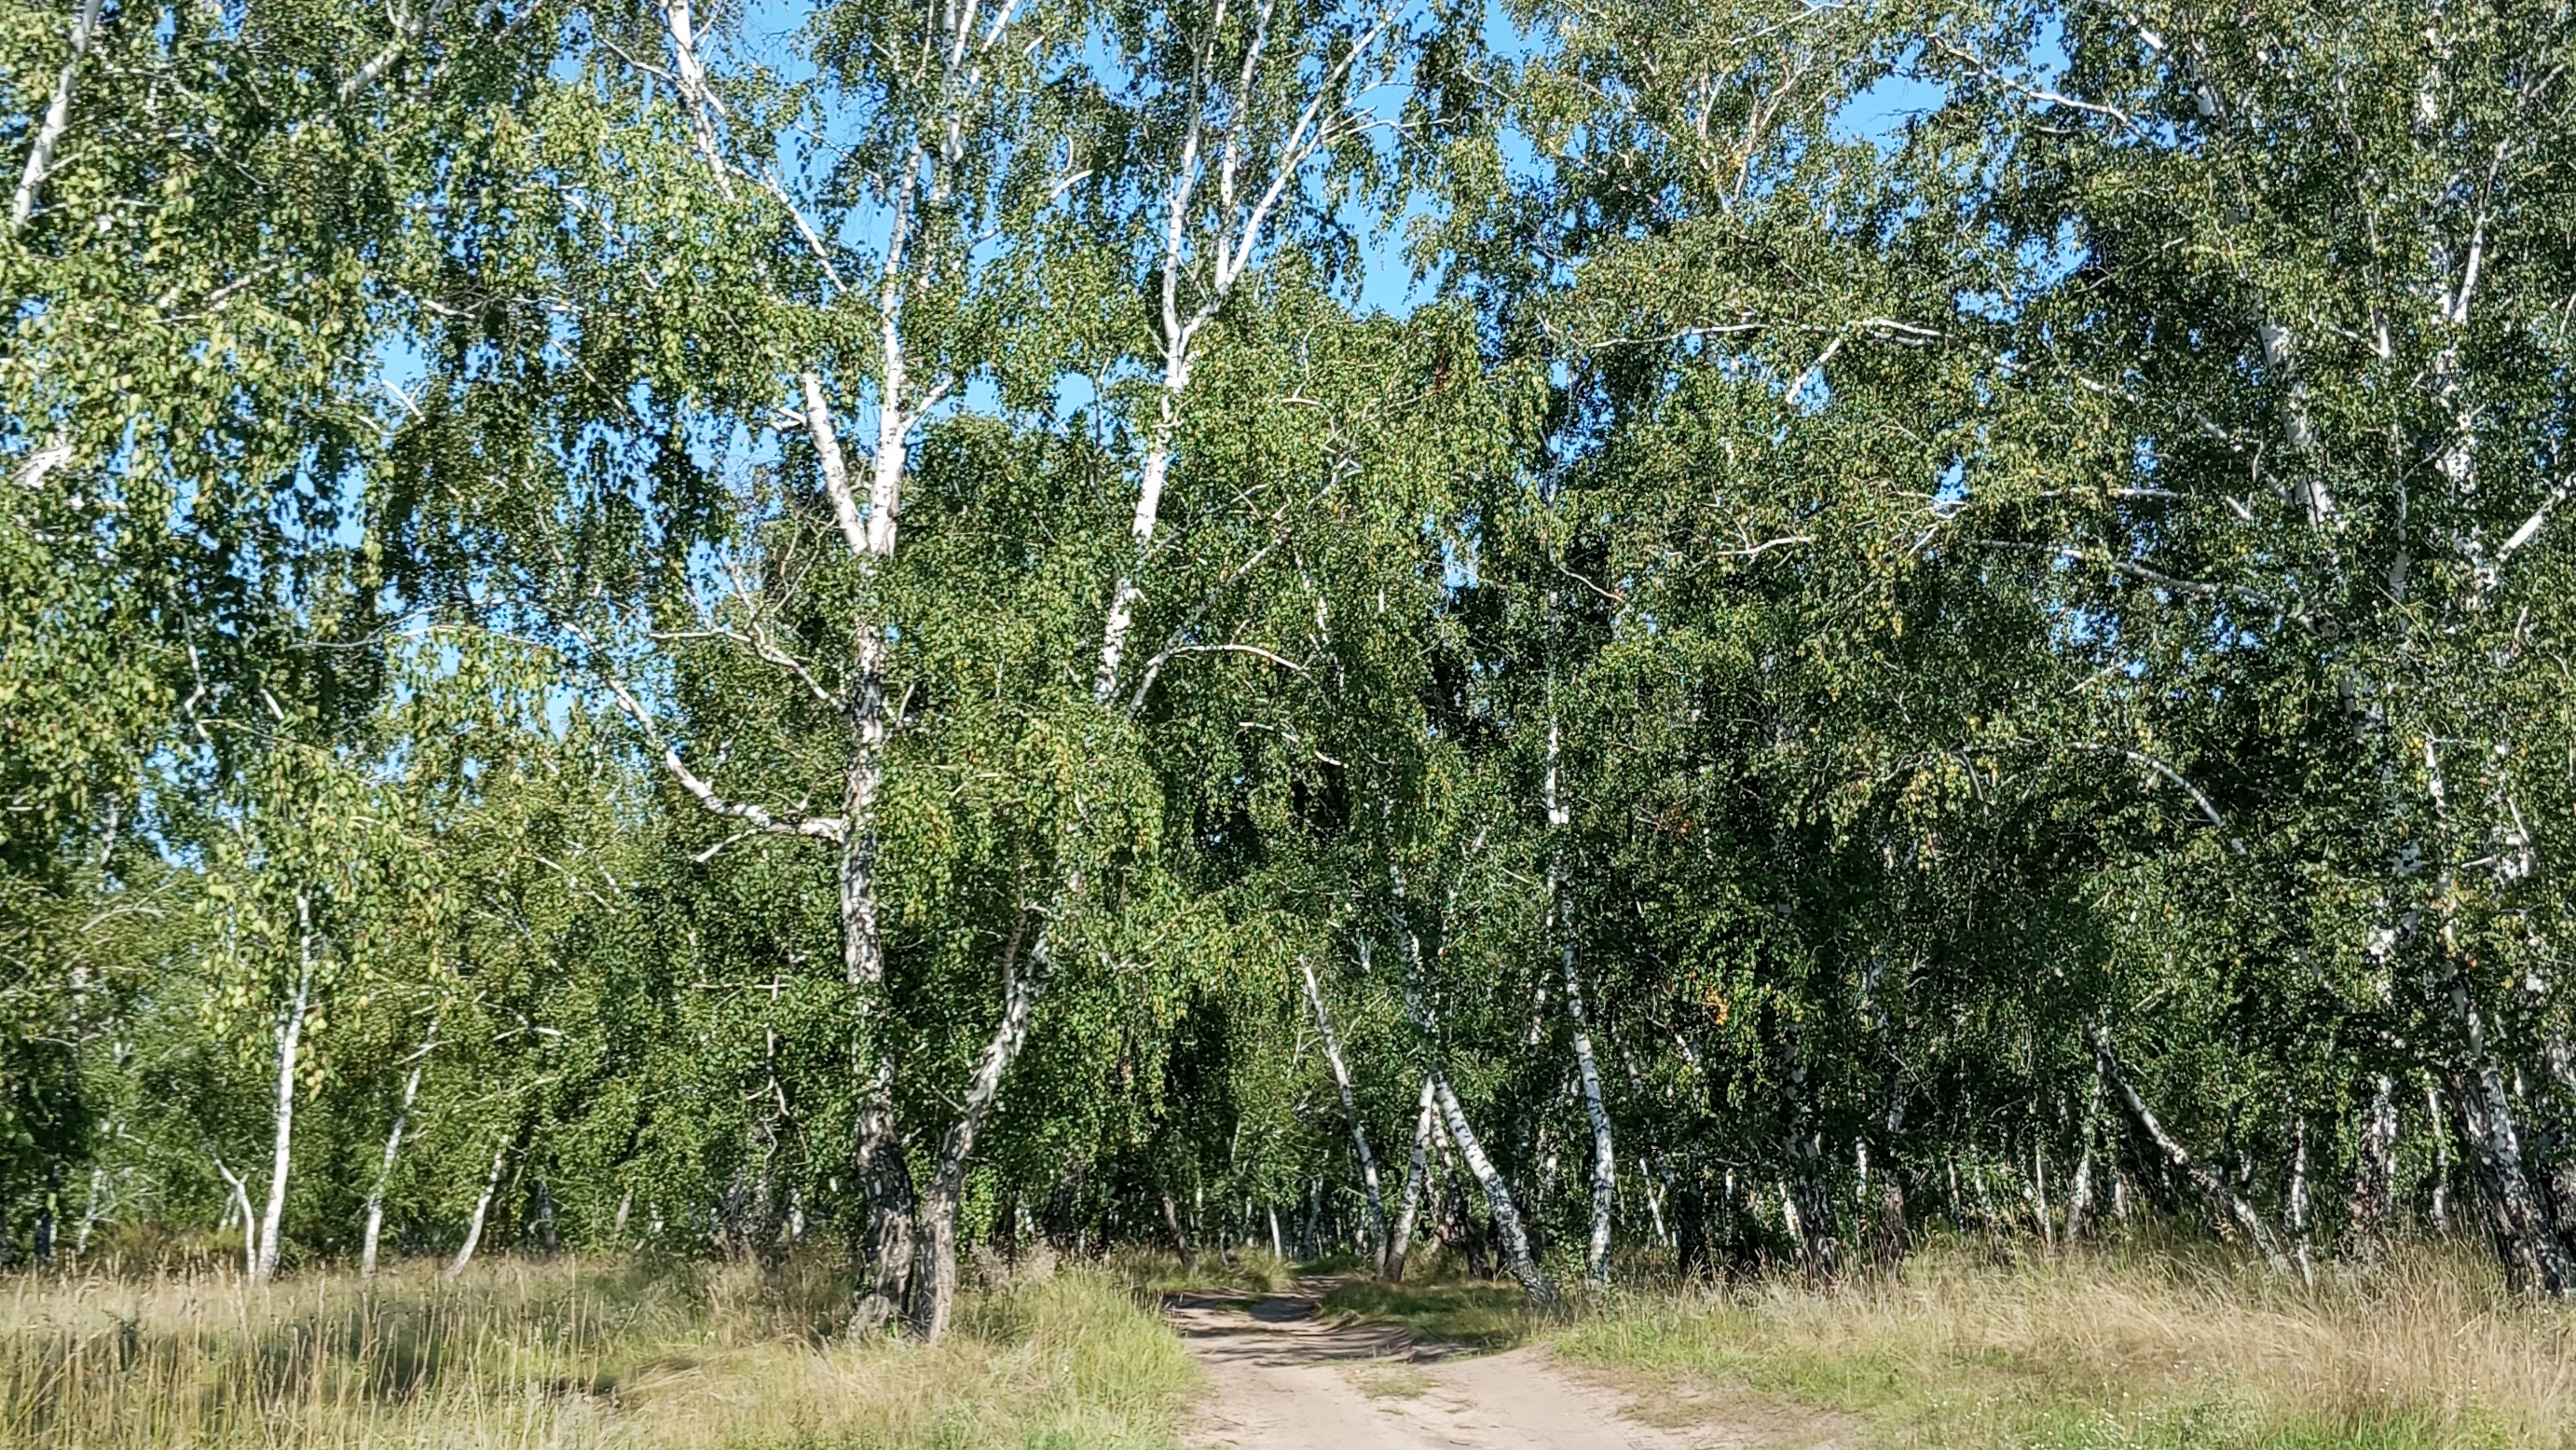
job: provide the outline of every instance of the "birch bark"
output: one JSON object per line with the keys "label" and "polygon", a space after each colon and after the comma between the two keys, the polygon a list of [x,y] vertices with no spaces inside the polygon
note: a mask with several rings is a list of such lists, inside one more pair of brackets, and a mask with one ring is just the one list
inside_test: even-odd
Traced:
{"label": "birch bark", "polygon": [[2288,1274],[2290,1266],[2271,1231],[2254,1209],[2216,1174],[2198,1161],[2163,1125],[2119,1067],[2106,1031],[2097,1024],[2090,1031],[2098,1065],[2134,1122],[2209,1203],[2243,1230],[2276,1273]]}
{"label": "birch bark", "polygon": [[[1050,983],[1054,967],[1050,921],[1040,926],[1025,968],[1013,974],[1005,961],[1008,979],[1002,1016],[980,1057],[956,1116],[943,1140],[931,1186],[922,1197],[919,1213],[920,1242],[913,1296],[912,1328],[927,1342],[937,1343],[949,1329],[957,1285],[956,1228],[966,1168],[980,1127],[997,1098],[1006,1075],[1024,1047],[1034,1010]],[[1066,882],[1066,895],[1079,897],[1083,880],[1078,872]]]}
{"label": "birch bark", "polygon": [[422,1045],[407,1077],[404,1092],[385,1145],[379,1170],[366,1202],[362,1242],[361,1279],[372,1279],[376,1271],[384,1200],[407,1124],[408,1113],[414,1102],[428,1055],[437,1044],[434,1037]]}
{"label": "birch bark", "polygon": [[79,67],[94,36],[102,9],[101,0],[83,0],[71,26],[69,53],[58,76],[52,96],[38,129],[10,207],[12,231],[22,230],[32,216],[52,167],[54,155],[66,130]]}
{"label": "birch bark", "polygon": [[458,1252],[442,1275],[451,1279],[461,1274],[470,1262],[479,1244],[514,1132],[503,1136],[493,1158],[486,1180],[470,1217],[466,1234]]}
{"label": "birch bark", "polygon": [[1446,1076],[1435,1073],[1432,1078],[1436,1102],[1448,1134],[1483,1190],[1506,1257],[1507,1266],[1533,1303],[1551,1307],[1561,1301],[1557,1288],[1535,1258],[1525,1228],[1506,1182],[1494,1167],[1472,1129]]}
{"label": "birch bark", "polygon": [[295,1088],[301,1039],[307,1016],[313,979],[313,941],[309,895],[299,891],[297,898],[299,925],[299,976],[292,1001],[277,1031],[277,1071],[273,1113],[272,1168],[266,1203],[257,1227],[257,1249],[251,1272],[252,1284],[264,1284],[273,1279],[281,1257],[280,1232],[290,1173]]}
{"label": "birch bark", "polygon": [[1299,963],[1310,1002],[1316,1015],[1325,1056],[1335,1079],[1361,1171],[1370,1220],[1370,1229],[1381,1264],[1391,1251],[1388,1228],[1378,1172],[1367,1138],[1350,1078],[1312,962],[1301,956]]}
{"label": "birch bark", "polygon": [[1399,1197],[1398,1211],[1388,1237],[1385,1255],[1381,1263],[1381,1278],[1388,1284],[1401,1283],[1413,1236],[1416,1213],[1425,1188],[1429,1139],[1433,1130],[1435,1109],[1433,1081],[1426,1075],[1420,1091],[1416,1121],[1406,1176]]}

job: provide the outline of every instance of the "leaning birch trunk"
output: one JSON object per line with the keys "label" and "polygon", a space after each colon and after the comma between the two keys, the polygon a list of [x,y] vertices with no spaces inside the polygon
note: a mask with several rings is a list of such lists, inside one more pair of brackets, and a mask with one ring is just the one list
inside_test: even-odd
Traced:
{"label": "leaning birch trunk", "polygon": [[1533,1255],[1525,1228],[1506,1182],[1492,1164],[1473,1131],[1452,1088],[1443,1075],[1435,1074],[1432,1080],[1443,1123],[1484,1192],[1492,1218],[1501,1235],[1509,1269],[1534,1303],[1551,1307],[1560,1301],[1559,1292]]}
{"label": "leaning birch trunk", "polygon": [[[913,1327],[923,1340],[934,1344],[944,1337],[951,1319],[957,1285],[956,1229],[966,1170],[981,1123],[992,1108],[1008,1071],[1024,1047],[1033,1011],[1049,984],[1053,965],[1050,935],[1055,918],[1052,914],[1031,947],[1026,970],[1009,980],[1001,1020],[980,1057],[957,1116],[945,1136],[931,1185],[920,1202],[918,1262],[913,1290]],[[1078,874],[1067,882],[1067,897],[1079,896],[1081,880]]]}
{"label": "leaning birch trunk", "polygon": [[2469,999],[2465,983],[2455,967],[2449,987],[2453,1008],[2463,1022],[2471,1061],[2456,1076],[2450,1097],[2471,1155],[2472,1174],[2497,1252],[2513,1287],[2563,1298],[2576,1291],[2576,1276],[2546,1208],[2530,1180],[2510,1106],[2507,1087],[2488,1050],[2482,1019]]}
{"label": "leaning birch trunk", "polygon": [[2222,1209],[2227,1217],[2243,1229],[2275,1273],[2288,1274],[2291,1267],[2270,1230],[2252,1207],[2190,1153],[2171,1135],[2120,1070],[2105,1029],[2097,1024],[2090,1030],[2097,1063],[2134,1122],[2212,1206]]}
{"label": "leaning birch trunk", "polygon": [[485,1226],[489,1207],[496,1191],[513,1133],[504,1135],[495,1153],[485,1183],[470,1218],[465,1238],[457,1254],[444,1273],[444,1277],[453,1278],[461,1274],[470,1262],[477,1248]]}
{"label": "leaning birch trunk", "polygon": [[1426,1075],[1420,1091],[1416,1122],[1406,1177],[1399,1198],[1399,1205],[1381,1264],[1381,1278],[1388,1284],[1401,1283],[1412,1237],[1417,1210],[1425,1187],[1428,1143],[1433,1130],[1435,1107],[1433,1081]]}
{"label": "leaning birch trunk", "polygon": [[1356,1157],[1361,1169],[1370,1220],[1370,1231],[1382,1264],[1389,1252],[1388,1227],[1378,1172],[1366,1135],[1350,1079],[1312,963],[1301,955],[1299,963],[1309,998],[1316,1013],[1323,1049],[1334,1078],[1353,1139]]}
{"label": "leaning birch trunk", "polygon": [[251,1275],[253,1284],[265,1284],[274,1278],[280,1259],[280,1231],[290,1172],[294,1097],[301,1038],[307,1015],[313,972],[309,898],[298,893],[300,968],[295,995],[277,1034],[277,1073],[273,1115],[272,1171],[265,1208],[257,1228],[258,1248]]}
{"label": "leaning birch trunk", "polygon": [[407,1123],[407,1115],[414,1102],[427,1057],[436,1044],[433,1039],[421,1049],[407,1078],[405,1090],[385,1146],[379,1172],[366,1202],[362,1247],[361,1279],[373,1279],[377,1265],[383,1205]]}

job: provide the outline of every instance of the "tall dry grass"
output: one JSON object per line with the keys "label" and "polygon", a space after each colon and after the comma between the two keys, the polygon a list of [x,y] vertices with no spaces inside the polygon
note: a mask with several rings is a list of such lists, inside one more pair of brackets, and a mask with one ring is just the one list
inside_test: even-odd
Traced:
{"label": "tall dry grass", "polygon": [[1185,1350],[1111,1275],[1075,1269],[973,1295],[951,1340],[937,1347],[841,1336],[847,1285],[809,1265],[764,1273],[748,1267],[568,1259],[482,1265],[451,1283],[426,1266],[398,1268],[368,1287],[345,1275],[316,1275],[255,1291],[228,1273],[20,1277],[0,1282],[0,1444],[43,1450],[167,1450],[171,1447],[452,1447],[456,1450],[705,1450],[709,1447],[1140,1447],[1168,1445],[1198,1382]]}
{"label": "tall dry grass", "polygon": [[1872,1440],[1922,1446],[2175,1447],[2455,1447],[2576,1445],[2576,1312],[2508,1295],[2489,1261],[2467,1246],[2405,1248],[2374,1271],[2322,1270],[2312,1288],[2217,1252],[2186,1247],[2119,1247],[2001,1263],[1980,1245],[1950,1242],[1915,1256],[1900,1276],[1817,1295],[1780,1283],[1701,1293],[1634,1295],[1563,1331],[1559,1350],[1571,1359],[1764,1392],[1857,1415]]}

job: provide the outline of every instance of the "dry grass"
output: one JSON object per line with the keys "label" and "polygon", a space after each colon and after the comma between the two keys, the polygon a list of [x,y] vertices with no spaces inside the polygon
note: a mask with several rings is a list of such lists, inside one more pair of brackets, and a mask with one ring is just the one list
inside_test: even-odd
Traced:
{"label": "dry grass", "polygon": [[1109,1274],[1074,1270],[974,1296],[958,1332],[938,1348],[840,1337],[847,1287],[809,1265],[765,1274],[743,1267],[566,1260],[483,1265],[453,1284],[409,1266],[364,1287],[348,1276],[312,1276],[258,1292],[223,1274],[58,1279],[22,1276],[0,1284],[0,1443],[40,1450],[141,1450],[145,1447],[408,1447],[695,1450],[711,1447],[1139,1447],[1168,1445],[1200,1381],[1184,1350]]}
{"label": "dry grass", "polygon": [[2212,1252],[2108,1250],[2001,1265],[1966,1244],[1920,1253],[1899,1278],[1818,1295],[1779,1285],[1680,1296],[1642,1295],[1612,1304],[1559,1335],[1559,1351],[1571,1359],[1677,1380],[1710,1380],[1861,1415],[1876,1439],[1901,1445],[2099,1447],[2452,1447],[2576,1445],[2576,1313],[2507,1296],[2490,1263],[2467,1247],[2409,1249],[2371,1275],[2331,1270],[2309,1289]]}

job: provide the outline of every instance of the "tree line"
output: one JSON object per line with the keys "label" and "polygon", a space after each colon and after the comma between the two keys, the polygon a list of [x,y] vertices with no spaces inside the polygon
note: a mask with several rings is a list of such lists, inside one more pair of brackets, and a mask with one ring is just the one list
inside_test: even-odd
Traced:
{"label": "tree line", "polygon": [[2544,3],[1812,0],[823,0],[785,13],[686,0],[9,1],[0,113],[18,175],[0,273],[16,302],[0,367],[1,1200],[9,1255],[39,1260],[194,1235],[260,1279],[319,1260],[589,1244],[764,1255],[817,1238],[857,1256],[861,1322],[943,1333],[967,1255],[1136,1243],[1357,1252],[1393,1276],[1425,1236],[1545,1301],[1622,1263],[1832,1277],[1898,1261],[1926,1226],[2073,1241],[2133,1215],[2190,1219],[2294,1275],[2423,1229],[2483,1236],[2516,1286],[2576,1294],[2576,1064],[2561,973],[2576,776],[2568,384],[2576,284],[2576,20]]}

